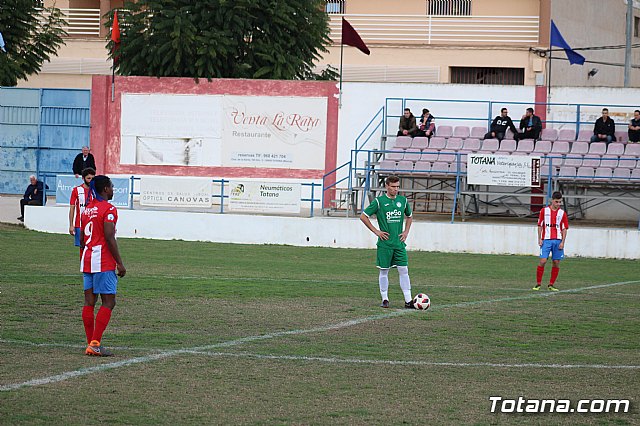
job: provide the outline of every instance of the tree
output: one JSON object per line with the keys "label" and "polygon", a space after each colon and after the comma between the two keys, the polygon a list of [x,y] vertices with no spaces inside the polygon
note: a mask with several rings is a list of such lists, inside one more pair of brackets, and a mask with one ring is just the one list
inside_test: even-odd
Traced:
{"label": "tree", "polygon": [[57,55],[57,48],[64,43],[62,38],[66,33],[63,28],[66,24],[62,17],[61,11],[55,7],[43,8],[40,1],[30,0],[2,0],[0,7],[0,32],[4,38],[6,52],[0,51],[0,86],[13,86],[17,85],[18,80],[25,79],[30,75],[39,73],[43,63],[53,55]]}
{"label": "tree", "polygon": [[313,73],[314,64],[327,50],[325,46],[330,43],[328,18],[324,10],[325,0],[140,0],[136,2],[128,2],[123,10],[118,12],[121,32],[121,43],[114,53],[110,42],[107,47],[111,58],[117,56],[116,68],[121,75],[171,76],[201,78],[242,78],[289,79],[336,78],[336,71],[329,70],[320,75]]}

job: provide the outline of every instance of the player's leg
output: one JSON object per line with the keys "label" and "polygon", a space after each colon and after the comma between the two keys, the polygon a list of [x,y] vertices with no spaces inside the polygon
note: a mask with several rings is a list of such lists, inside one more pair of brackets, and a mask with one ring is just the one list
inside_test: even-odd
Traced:
{"label": "player's leg", "polygon": [[556,281],[559,273],[559,266],[560,262],[564,257],[564,250],[561,250],[559,247],[561,240],[554,240],[554,243],[552,253],[552,267],[550,280],[549,284],[548,289],[552,291],[559,291],[555,286]]}
{"label": "player's leg", "polygon": [[95,326],[91,341],[90,346],[87,350],[92,349],[93,355],[108,356],[112,354],[103,347],[101,343],[103,334],[107,327],[111,317],[112,311],[115,307],[116,303],[117,281],[117,277],[114,270],[95,274],[94,281],[94,293],[101,295],[102,305],[98,311],[95,321]]}
{"label": "player's leg", "polygon": [[85,273],[83,274],[84,286],[84,304],[82,312],[82,318],[84,326],[87,342],[88,345],[92,339],[94,328],[94,310],[97,296],[93,292],[93,285],[92,274]]}
{"label": "player's leg", "polygon": [[404,298],[405,302],[405,307],[407,304],[411,305],[413,298],[411,292],[411,286],[410,279],[408,271],[408,257],[407,252],[405,248],[395,249],[394,252],[393,264],[397,266],[399,277],[400,286],[403,293]]}
{"label": "player's leg", "polygon": [[393,250],[388,248],[382,247],[377,247],[377,254],[376,265],[379,269],[379,285],[380,293],[382,300],[381,306],[385,308],[389,307],[388,290],[388,284],[389,286],[388,278],[389,270],[391,266],[391,262],[393,257]]}
{"label": "player's leg", "polygon": [[546,263],[552,248],[551,241],[549,240],[543,240],[543,244],[540,249],[540,255],[539,264],[537,268],[536,277],[536,285],[532,290],[539,290],[541,285],[542,280]]}

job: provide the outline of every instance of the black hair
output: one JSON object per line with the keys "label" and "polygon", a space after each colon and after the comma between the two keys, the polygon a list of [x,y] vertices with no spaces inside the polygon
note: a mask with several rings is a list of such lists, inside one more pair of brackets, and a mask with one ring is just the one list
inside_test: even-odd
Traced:
{"label": "black hair", "polygon": [[557,200],[562,199],[562,193],[559,191],[554,191],[552,195],[552,199]]}
{"label": "black hair", "polygon": [[98,175],[93,178],[90,185],[94,186],[95,190],[98,195],[102,193],[105,189],[105,188],[110,186],[112,185],[111,181],[109,177],[104,175]]}
{"label": "black hair", "polygon": [[501,108],[501,112],[503,112],[508,109],[506,107],[502,107],[504,108]]}
{"label": "black hair", "polygon": [[528,111],[532,113],[534,112],[534,109],[530,107],[525,110]]}
{"label": "black hair", "polygon": [[394,175],[391,175],[386,178],[386,184],[395,183],[400,181],[400,179],[398,176]]}
{"label": "black hair", "polygon": [[81,173],[82,177],[84,178],[89,175],[91,175],[95,176],[96,174],[96,172],[94,168],[89,167],[84,169],[83,169]]}

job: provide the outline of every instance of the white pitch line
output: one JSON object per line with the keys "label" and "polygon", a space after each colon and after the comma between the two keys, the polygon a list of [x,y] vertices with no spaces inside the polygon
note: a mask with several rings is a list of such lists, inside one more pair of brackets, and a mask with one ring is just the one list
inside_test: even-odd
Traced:
{"label": "white pitch line", "polygon": [[[249,336],[225,342],[197,347],[165,351],[155,354],[132,358],[120,361],[102,364],[94,367],[85,368],[43,378],[30,380],[25,382],[5,385],[0,385],[0,391],[8,391],[15,390],[25,387],[29,387],[59,382],[96,372],[108,370],[130,365],[168,358],[182,354],[187,354],[196,351],[206,351],[218,348],[235,346],[251,342],[271,339],[284,336],[298,335],[342,329],[368,322],[400,316],[405,314],[419,312],[414,310],[396,310],[384,314],[380,314],[307,329],[300,329],[284,331],[260,335]],[[637,280],[591,286],[554,292],[532,293],[528,295],[457,303],[453,304],[434,306],[431,310],[439,310],[448,308],[463,307],[517,300],[523,300],[557,295],[630,284],[640,283],[640,280]]]}
{"label": "white pitch line", "polygon": [[238,353],[199,351],[191,351],[192,354],[221,357],[249,358],[271,360],[289,360],[309,362],[318,362],[336,364],[360,364],[383,365],[418,366],[470,367],[514,368],[538,368],[561,369],[628,369],[633,370],[640,369],[640,365],[616,365],[594,364],[550,364],[528,363],[513,364],[501,363],[471,363],[439,362],[400,360],[378,360],[309,356],[275,355],[258,354],[242,352]]}
{"label": "white pitch line", "polygon": [[[87,345],[62,343],[29,342],[31,341],[8,339],[4,339],[0,338],[0,343],[14,344],[38,347],[51,347],[74,348],[79,348],[83,349],[87,347]],[[109,349],[124,350],[139,350],[141,349],[154,351],[150,348],[138,348],[122,346],[118,347],[114,346],[110,346]]]}

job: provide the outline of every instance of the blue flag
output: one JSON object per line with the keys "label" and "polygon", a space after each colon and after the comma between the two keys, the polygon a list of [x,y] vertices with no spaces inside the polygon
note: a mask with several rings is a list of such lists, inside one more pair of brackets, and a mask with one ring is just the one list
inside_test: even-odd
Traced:
{"label": "blue flag", "polygon": [[5,47],[5,43],[3,37],[2,38],[2,34],[0,31],[0,49],[1,51],[6,53]]}
{"label": "blue flag", "polygon": [[585,57],[574,51],[564,39],[552,19],[551,23],[550,42],[550,46],[555,46],[564,49],[570,63],[571,64],[576,64],[583,65],[585,61]]}

